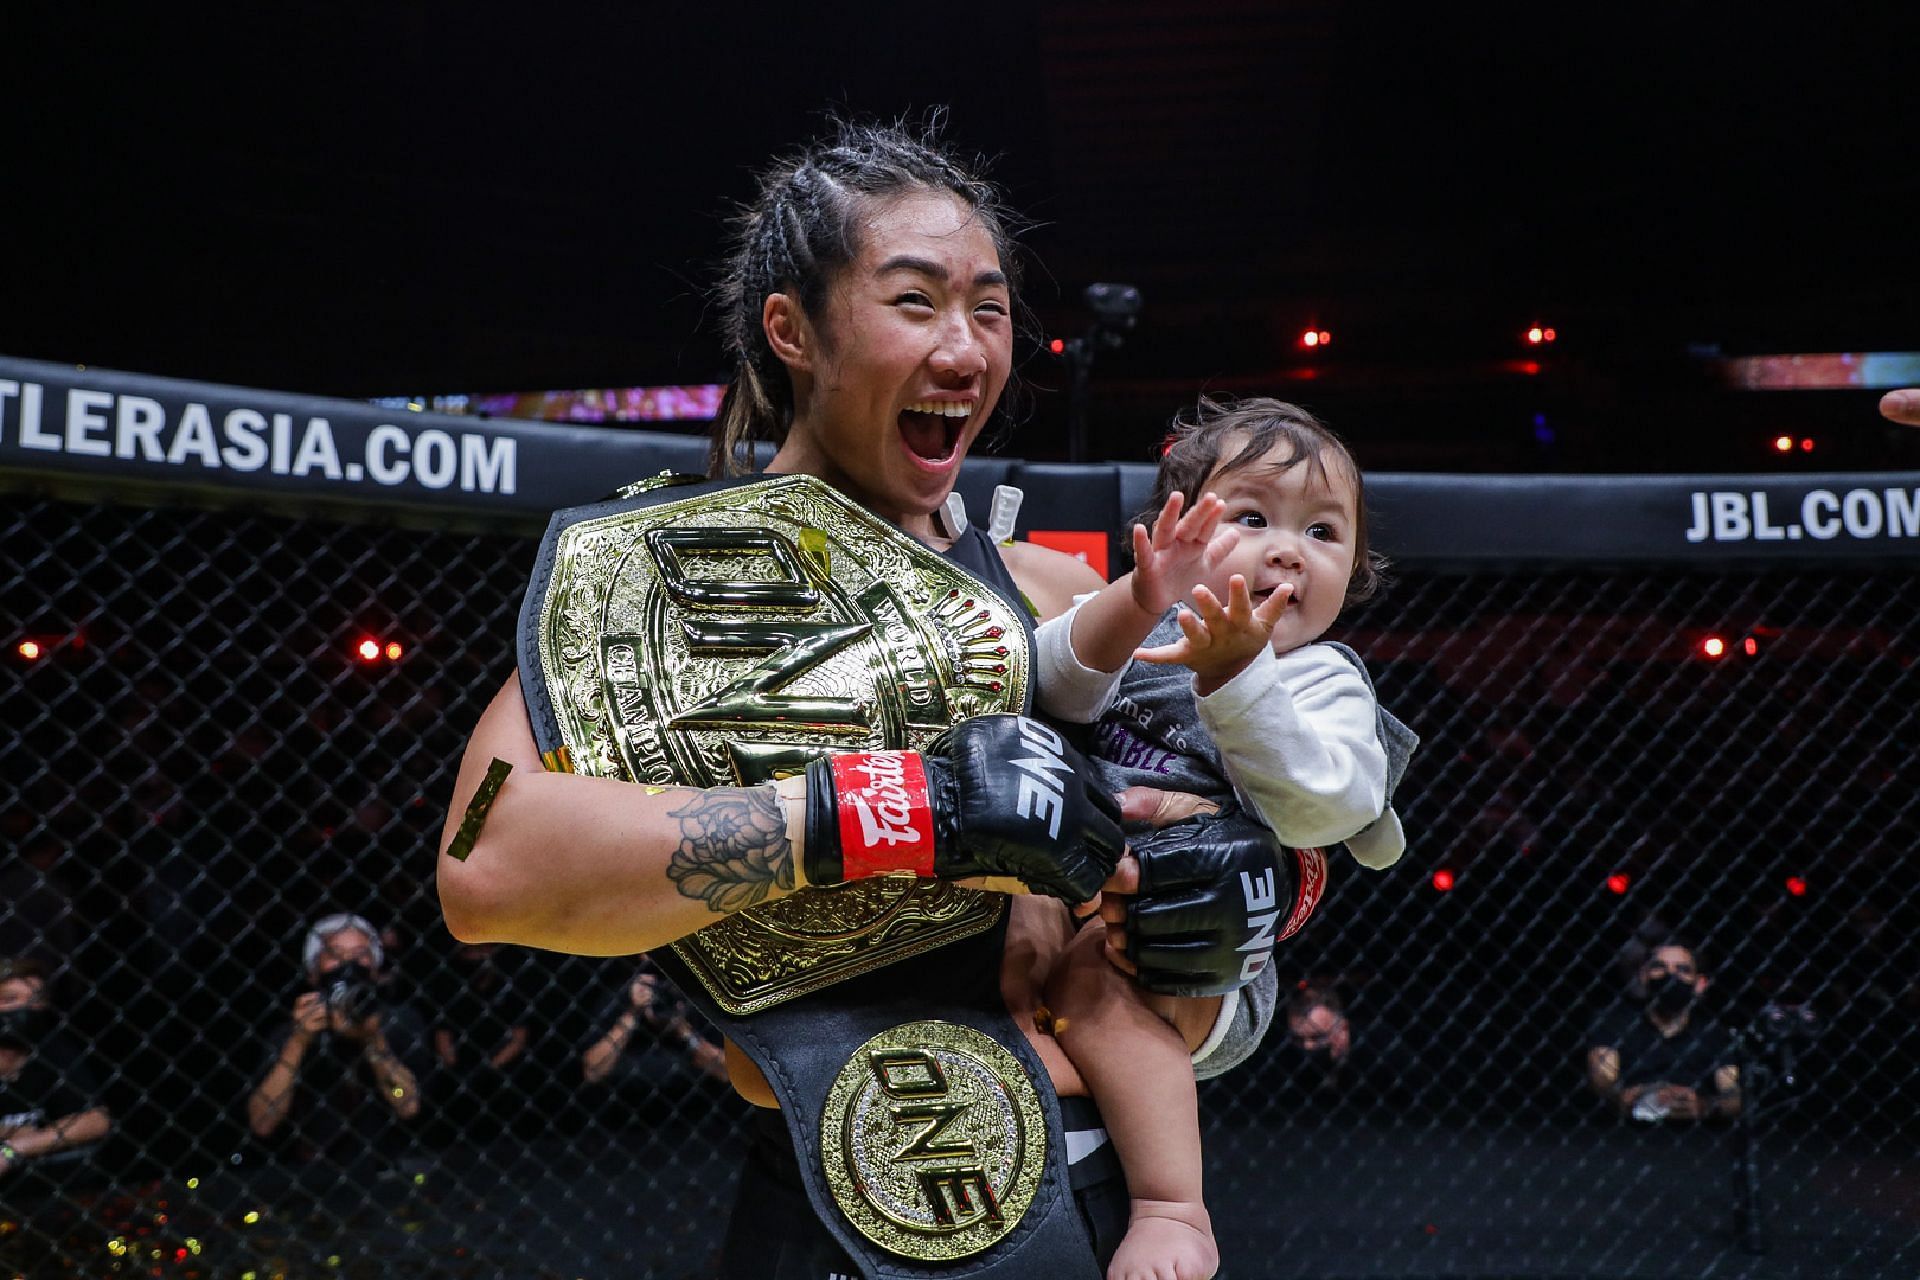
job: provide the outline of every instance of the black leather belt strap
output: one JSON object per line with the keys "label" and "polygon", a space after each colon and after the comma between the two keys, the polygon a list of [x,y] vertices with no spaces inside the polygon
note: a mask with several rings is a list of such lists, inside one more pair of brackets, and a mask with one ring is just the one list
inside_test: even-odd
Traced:
{"label": "black leather belt strap", "polygon": [[[865,1280],[943,1277],[988,1280],[1100,1280],[1091,1245],[1071,1194],[1059,1105],[1043,1065],[1005,1009],[998,981],[1006,920],[993,929],[745,1017],[730,1016],[713,1003],[698,980],[668,948],[652,954],[655,963],[762,1069],[780,1102],[809,1199],[822,1222],[861,1267]],[[1014,1054],[1038,1089],[1047,1116],[1047,1161],[1042,1185],[1016,1229],[984,1252],[950,1264],[924,1264],[885,1253],[850,1226],[829,1192],[822,1172],[820,1143],[822,1110],[830,1087],[851,1053],[871,1037],[894,1026],[931,1017],[962,1023],[992,1037]]]}

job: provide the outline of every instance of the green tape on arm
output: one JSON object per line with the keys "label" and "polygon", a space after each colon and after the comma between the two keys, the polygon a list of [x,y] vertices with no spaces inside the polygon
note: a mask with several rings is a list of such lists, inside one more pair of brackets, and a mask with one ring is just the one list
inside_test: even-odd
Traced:
{"label": "green tape on arm", "polygon": [[512,768],[511,764],[495,757],[489,766],[463,816],[459,830],[448,847],[447,854],[455,860],[465,861],[470,855],[492,805]]}

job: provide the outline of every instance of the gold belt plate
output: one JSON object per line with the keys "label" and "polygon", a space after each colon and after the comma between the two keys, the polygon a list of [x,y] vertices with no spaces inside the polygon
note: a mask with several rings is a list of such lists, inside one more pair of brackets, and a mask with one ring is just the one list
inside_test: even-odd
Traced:
{"label": "gold belt plate", "polygon": [[[843,751],[920,749],[957,719],[1023,709],[1031,676],[1029,647],[1021,616],[977,579],[812,476],[785,476],[581,521],[560,532],[537,634],[539,662],[572,770],[661,786],[746,786],[797,773],[819,755]],[[674,945],[720,1006],[735,1014],[750,1013],[992,927],[1003,907],[1001,897],[928,881],[889,877],[800,893],[730,915]]]}
{"label": "gold belt plate", "polygon": [[831,1087],[821,1117],[820,1152],[828,1189],[850,1223],[866,1238],[891,1253],[918,1261],[943,1262],[966,1258],[993,1245],[1018,1225],[1043,1180],[1047,1150],[1045,1114],[1037,1091],[1009,1050],[975,1029],[938,1019],[898,1025],[873,1037],[851,1055]]}

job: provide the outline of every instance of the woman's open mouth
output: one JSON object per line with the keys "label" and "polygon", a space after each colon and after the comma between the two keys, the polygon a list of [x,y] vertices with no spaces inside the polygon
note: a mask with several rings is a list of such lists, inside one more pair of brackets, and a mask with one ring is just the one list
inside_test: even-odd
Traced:
{"label": "woman's open mouth", "polygon": [[974,401],[919,401],[909,405],[898,416],[900,434],[909,451],[919,459],[935,464],[944,463],[952,458],[974,407]]}

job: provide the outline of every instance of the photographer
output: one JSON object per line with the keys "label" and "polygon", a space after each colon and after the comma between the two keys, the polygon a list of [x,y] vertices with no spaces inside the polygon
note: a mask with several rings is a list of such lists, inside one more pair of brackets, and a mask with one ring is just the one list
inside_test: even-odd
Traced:
{"label": "photographer", "polygon": [[36,959],[0,959],[0,1187],[12,1198],[29,1178],[45,1189],[61,1182],[60,1171],[76,1168],[110,1132],[111,1119],[77,1047],[60,1032],[48,995],[48,969]]}
{"label": "photographer", "polygon": [[[724,1054],[713,1032],[674,991],[643,956],[630,980],[607,1002],[595,1024],[598,1029],[581,1057],[582,1078],[589,1085],[623,1086],[650,1091],[690,1067],[717,1081],[726,1081]],[[644,1029],[638,1044],[634,1038]]]}
{"label": "photographer", "polygon": [[494,1130],[523,1110],[525,1094],[520,1082],[527,1065],[533,1013],[512,955],[503,955],[496,943],[459,944],[435,982],[432,1042],[435,1074],[431,1084],[436,1121],[448,1135],[470,1136]]}
{"label": "photographer", "polygon": [[1710,984],[1693,948],[1681,940],[1670,938],[1650,949],[1630,988],[1631,1004],[1607,1014],[1589,1037],[1586,1059],[1588,1085],[1622,1117],[1644,1122],[1686,1122],[1738,1115],[1741,1104],[1739,1071],[1732,1043],[1721,1029],[1698,1014],[1697,1003]]}
{"label": "photographer", "polygon": [[404,1138],[404,1124],[417,1118],[422,1104],[415,1070],[408,1064],[422,1040],[417,1020],[405,1008],[383,1001],[378,985],[384,954],[376,928],[359,916],[338,913],[316,922],[306,935],[303,956],[308,985],[293,1001],[290,1020],[277,1032],[247,1102],[248,1125],[255,1138],[272,1142],[301,1163],[323,1156],[341,1163],[366,1155],[391,1155]]}

